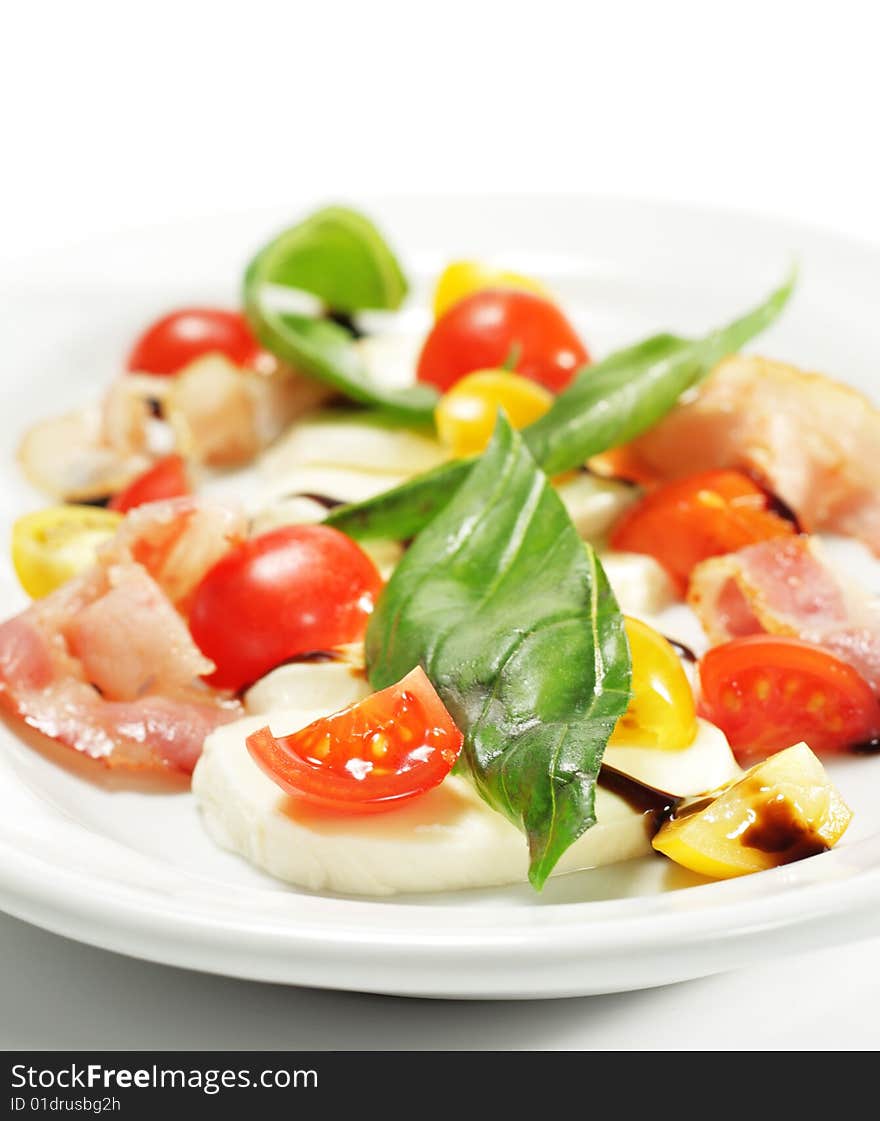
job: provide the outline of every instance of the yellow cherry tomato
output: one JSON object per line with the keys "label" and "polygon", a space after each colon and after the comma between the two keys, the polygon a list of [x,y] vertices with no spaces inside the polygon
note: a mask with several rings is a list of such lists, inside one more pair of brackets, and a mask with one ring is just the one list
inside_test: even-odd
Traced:
{"label": "yellow cherry tomato", "polygon": [[43,597],[94,563],[97,548],[114,535],[123,518],[122,514],[104,508],[81,505],[64,505],[41,510],[22,516],[14,523],[12,531],[12,560],[18,578],[25,591],[33,598]]}
{"label": "yellow cherry tomato", "polygon": [[643,621],[626,616],[624,622],[632,658],[632,697],[628,709],[619,720],[609,741],[610,745],[652,747],[668,750],[682,750],[691,744],[697,731],[694,697],[686,675],[672,646],[662,635]]}
{"label": "yellow cherry tomato", "polygon": [[685,805],[659,830],[652,843],[655,849],[686,868],[712,878],[729,878],[782,865],[831,848],[843,835],[853,814],[831,782],[821,763],[804,742],[775,754],[754,767],[716,797]]}
{"label": "yellow cherry tomato", "polygon": [[499,408],[503,410],[513,428],[520,429],[534,422],[548,411],[555,398],[550,392],[529,379],[505,370],[481,370],[467,375],[457,382],[440,400],[435,410],[435,419],[439,437],[455,457],[465,457],[481,453],[487,446],[493,433]]}
{"label": "yellow cherry tomato", "polygon": [[491,268],[476,261],[464,260],[450,263],[440,276],[435,289],[433,304],[435,319],[439,318],[457,302],[477,291],[488,288],[513,288],[530,292],[548,299],[549,293],[545,286],[535,279],[513,272]]}

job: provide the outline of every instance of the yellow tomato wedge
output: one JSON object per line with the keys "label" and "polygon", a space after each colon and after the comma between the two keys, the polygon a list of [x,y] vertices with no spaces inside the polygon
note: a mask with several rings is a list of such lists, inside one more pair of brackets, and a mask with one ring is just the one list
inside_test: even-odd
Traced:
{"label": "yellow tomato wedge", "polygon": [[435,319],[438,319],[456,303],[475,292],[487,288],[512,288],[531,292],[549,299],[548,290],[539,281],[514,272],[496,269],[471,260],[461,260],[450,263],[440,276],[435,289],[433,304]]}
{"label": "yellow tomato wedge", "polygon": [[686,806],[660,829],[653,841],[654,848],[680,865],[711,878],[728,878],[769,869],[827,850],[839,841],[853,816],[818,759],[803,742],[778,753],[747,771],[739,780],[712,799]]}
{"label": "yellow tomato wedge", "polygon": [[529,379],[505,370],[496,369],[476,371],[463,377],[440,399],[435,411],[435,420],[439,437],[455,457],[465,457],[481,453],[487,446],[493,433],[499,408],[503,410],[513,428],[520,429],[534,422],[548,411],[555,398],[550,392]]}
{"label": "yellow tomato wedge", "polygon": [[40,510],[20,517],[12,527],[12,560],[18,578],[25,591],[33,598],[42,598],[94,563],[97,548],[114,535],[123,518],[122,514],[102,508],[82,505],[64,505]]}
{"label": "yellow tomato wedge", "polygon": [[679,750],[689,747],[698,731],[694,698],[689,682],[674,648],[660,633],[641,620],[626,616],[624,622],[632,658],[632,698],[626,712],[618,721],[608,743],[613,746],[654,747],[665,750]]}

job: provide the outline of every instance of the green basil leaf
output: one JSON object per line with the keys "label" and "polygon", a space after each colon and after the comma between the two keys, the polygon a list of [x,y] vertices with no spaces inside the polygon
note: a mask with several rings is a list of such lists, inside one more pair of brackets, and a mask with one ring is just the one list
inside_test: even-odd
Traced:
{"label": "green basil leaf", "polygon": [[346,208],[332,207],[320,211],[278,236],[256,255],[246,270],[243,288],[244,311],[257,338],[266,349],[305,374],[323,382],[358,404],[384,409],[401,418],[420,423],[431,420],[438,395],[432,387],[420,384],[404,388],[391,388],[380,384],[369,374],[347,329],[327,319],[277,310],[264,299],[268,286],[282,286],[308,292],[332,309],[346,314],[366,308],[397,309],[406,293],[407,285],[397,260],[370,220]]}
{"label": "green basil leaf", "polygon": [[[591,456],[631,440],[657,423],[674,406],[680,395],[704,378],[721,359],[735,352],[774,321],[787,303],[794,286],[794,275],[762,304],[728,325],[700,339],[690,340],[667,334],[655,336],[613,354],[597,364],[583,369],[542,418],[523,431],[523,438],[539,465],[551,475],[580,466]],[[403,539],[418,531],[447,502],[473,460],[453,462],[366,501],[335,509],[326,521],[354,537]]]}
{"label": "green basil leaf", "polygon": [[371,686],[384,689],[421,663],[465,737],[462,758],[484,799],[523,830],[528,838],[531,882],[539,890],[564,851],[595,822],[595,784],[607,739],[630,699],[631,665],[621,613],[595,553],[580,539],[558,496],[518,435],[500,415],[491,445],[456,493],[407,551],[379,599],[367,632],[366,651]]}
{"label": "green basil leaf", "polygon": [[441,511],[470,472],[476,459],[461,459],[444,463],[416,476],[399,486],[384,492],[369,500],[337,507],[329,512],[324,524],[332,525],[357,540],[390,540],[405,541],[415,536]]}
{"label": "green basil leaf", "polygon": [[729,324],[696,341],[669,335],[660,335],[614,355],[598,365],[581,371],[570,387],[559,396],[549,411],[529,428],[526,440],[534,456],[548,473],[555,474],[581,465],[591,456],[626,443],[652,427],[671,410],[681,395],[704,378],[723,358],[735,352],[772,323],[786,306],[795,284],[793,275],[759,306]]}
{"label": "green basil leaf", "polygon": [[265,308],[246,305],[249,322],[262,346],[301,372],[330,386],[353,401],[366,406],[383,409],[392,414],[415,423],[431,421],[437,398],[436,390],[421,383],[402,389],[394,389],[378,384],[367,371],[349,333],[342,327],[328,319],[313,319],[306,316],[269,310]]}
{"label": "green basil leaf", "polygon": [[247,268],[244,286],[274,284],[306,291],[318,297],[328,308],[347,313],[367,309],[397,309],[407,293],[407,282],[397,259],[373,223],[363,215],[346,207],[334,206],[321,209],[296,225],[285,230],[262,249]]}

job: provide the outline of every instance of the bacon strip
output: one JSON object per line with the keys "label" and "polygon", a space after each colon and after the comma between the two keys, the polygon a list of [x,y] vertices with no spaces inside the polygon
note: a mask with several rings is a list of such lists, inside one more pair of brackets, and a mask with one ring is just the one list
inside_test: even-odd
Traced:
{"label": "bacon strip", "polygon": [[241,704],[208,687],[199,678],[214,668],[195,645],[174,602],[184,604],[202,575],[245,531],[241,516],[188,497],[143,507],[127,517],[118,534],[101,553],[98,565],[0,626],[0,703],[36,730],[110,766],[192,772],[207,733],[241,714]]}
{"label": "bacon strip", "polygon": [[713,558],[697,566],[692,575],[687,599],[714,645],[750,634],[766,633],[795,636],[822,646],[853,666],[874,688],[880,692],[880,601],[861,588],[841,582],[823,559],[816,543],[805,536],[772,539],[723,557]]}
{"label": "bacon strip", "polygon": [[715,468],[742,468],[751,472],[795,511],[806,529],[831,531],[859,538],[880,555],[880,411],[860,393],[829,378],[756,356],[734,356],[722,362],[692,396],[626,449],[645,475],[661,482]]}

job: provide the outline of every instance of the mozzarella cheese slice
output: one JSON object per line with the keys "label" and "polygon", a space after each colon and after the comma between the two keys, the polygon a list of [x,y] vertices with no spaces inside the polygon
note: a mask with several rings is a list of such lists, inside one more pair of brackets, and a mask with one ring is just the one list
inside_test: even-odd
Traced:
{"label": "mozzarella cheese slice", "polygon": [[364,667],[362,647],[340,648],[350,651],[349,657],[341,656],[336,660],[316,662],[295,662],[278,667],[258,681],[246,694],[244,700],[247,713],[267,714],[288,709],[321,710],[325,713],[338,711],[366,697],[370,692]]}
{"label": "mozzarella cheese slice", "polygon": [[424,334],[405,335],[388,332],[369,334],[355,342],[355,346],[371,377],[376,383],[388,388],[402,388],[415,384],[418,359],[424,339]]}
{"label": "mozzarella cheese slice", "polygon": [[581,538],[593,541],[603,536],[624,510],[636,500],[640,492],[633,486],[612,480],[606,480],[586,472],[578,472],[558,480],[554,485],[567,510]]}
{"label": "mozzarella cheese slice", "polygon": [[[394,811],[371,815],[342,815],[319,810],[285,794],[252,760],[244,743],[247,735],[268,723],[275,735],[289,734],[327,713],[327,709],[290,711],[246,717],[209,734],[193,777],[193,792],[209,835],[222,847],[240,855],[270,875],[309,890],[361,895],[446,891],[527,881],[527,844],[522,832],[484,803],[466,779],[450,775],[440,786]],[[596,800],[598,822],[565,852],[553,875],[650,854],[654,815],[635,812],[624,799],[599,787]]]}
{"label": "mozzarella cheese slice", "polygon": [[654,558],[641,554],[605,550],[600,552],[600,560],[622,611],[626,614],[641,617],[658,613],[674,602],[676,597],[672,582],[665,571]]}
{"label": "mozzarella cheese slice", "polygon": [[698,718],[696,736],[688,747],[678,750],[665,750],[657,747],[623,746],[607,745],[602,764],[645,785],[676,798],[690,797],[711,792],[729,783],[740,775],[741,771],[722,731],[708,721]]}
{"label": "mozzarella cheese slice", "polygon": [[381,475],[400,475],[406,477],[434,468],[449,457],[439,441],[428,434],[347,413],[336,414],[324,412],[296,425],[263,456],[261,466],[267,477],[282,477],[303,466],[328,466],[334,468],[344,468]]}

